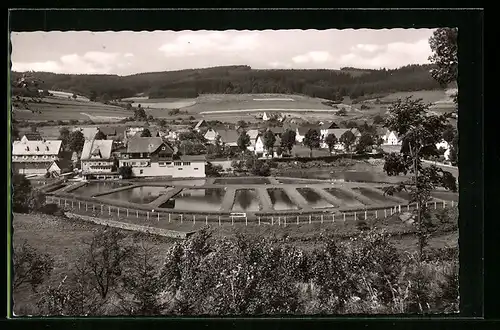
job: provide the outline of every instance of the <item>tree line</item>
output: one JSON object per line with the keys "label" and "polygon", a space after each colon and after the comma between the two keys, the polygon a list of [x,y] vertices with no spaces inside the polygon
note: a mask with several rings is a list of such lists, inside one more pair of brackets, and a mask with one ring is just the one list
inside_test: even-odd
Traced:
{"label": "tree line", "polygon": [[[41,89],[60,90],[68,91],[86,96],[92,100],[96,100],[104,102],[135,96],[139,93],[143,93],[151,98],[162,98],[166,97],[183,98],[190,98],[207,93],[224,93],[229,94],[252,93],[269,93],[300,94],[334,100],[347,96],[354,98],[360,97],[366,94],[387,93],[398,91],[408,91],[432,89],[441,87],[431,76],[432,65],[409,65],[397,69],[363,70],[344,69],[336,70],[257,70],[247,66],[232,66],[164,72],[138,74],[128,76],[104,75],[81,75],[59,74],[40,72],[34,74],[41,81],[39,85]],[[14,93],[20,89],[14,84],[22,73],[12,72],[12,78]]]}

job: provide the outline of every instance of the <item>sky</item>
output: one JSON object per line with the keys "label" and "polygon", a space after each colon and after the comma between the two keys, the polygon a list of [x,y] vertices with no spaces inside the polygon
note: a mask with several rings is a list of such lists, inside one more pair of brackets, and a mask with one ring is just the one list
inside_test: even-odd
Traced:
{"label": "sky", "polygon": [[206,31],[169,31],[137,32],[129,31],[111,32],[70,31],[38,32],[11,32],[12,50],[11,57],[12,71],[41,71],[72,74],[109,74],[128,75],[137,73],[167,71],[230,65],[248,65],[255,69],[339,69],[343,67],[374,69],[384,68],[391,69],[410,64],[426,64],[431,53],[428,41],[434,29],[359,29],[337,30],[322,30]]}

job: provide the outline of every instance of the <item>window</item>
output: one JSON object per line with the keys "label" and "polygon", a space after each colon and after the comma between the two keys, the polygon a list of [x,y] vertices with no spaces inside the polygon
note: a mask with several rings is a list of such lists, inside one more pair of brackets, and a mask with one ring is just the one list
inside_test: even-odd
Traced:
{"label": "window", "polygon": [[171,166],[172,162],[166,162],[164,163],[168,166]]}
{"label": "window", "polygon": [[183,170],[183,168],[178,168],[178,170]]}
{"label": "window", "polygon": [[167,149],[164,147],[163,146],[161,150],[163,150],[163,151]]}
{"label": "window", "polygon": [[192,163],[189,162],[184,162],[184,166],[188,166]]}
{"label": "window", "polygon": [[157,164],[161,167],[165,167],[165,165],[166,167],[165,162],[160,162]]}
{"label": "window", "polygon": [[198,168],[194,168],[194,170],[198,170]]}
{"label": "window", "polygon": [[140,173],[141,174],[143,174],[143,170],[141,168]]}
{"label": "window", "polygon": [[174,166],[182,166],[182,162],[174,162]]}

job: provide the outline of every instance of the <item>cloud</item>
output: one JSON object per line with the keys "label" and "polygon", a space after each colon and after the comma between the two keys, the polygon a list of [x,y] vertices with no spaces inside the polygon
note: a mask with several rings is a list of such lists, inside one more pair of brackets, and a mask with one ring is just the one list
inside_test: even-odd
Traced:
{"label": "cloud", "polygon": [[268,65],[270,68],[277,69],[290,69],[292,67],[291,64],[278,61],[272,61],[274,62],[269,62]]}
{"label": "cloud", "polygon": [[30,70],[51,72],[58,73],[83,74],[95,74],[100,73],[105,74],[112,73],[117,68],[122,68],[131,64],[126,58],[130,58],[132,54],[128,53],[124,54],[90,51],[92,52],[87,52],[82,55],[74,54],[70,54],[62,55],[58,61],[34,62],[12,62],[12,71],[26,71]]}
{"label": "cloud", "polygon": [[350,51],[357,51],[359,50],[367,52],[374,52],[378,50],[383,49],[383,47],[382,45],[370,44],[358,44],[350,49],[352,50]]}
{"label": "cloud", "polygon": [[[350,53],[341,55],[337,60],[339,66],[348,66],[371,69],[386,68],[395,68],[410,64],[417,64],[428,63],[428,57],[431,52],[427,39],[423,39],[414,43],[400,42],[396,42],[385,45],[367,45],[360,46],[359,44],[352,48]],[[374,54],[375,50],[378,53]]]}
{"label": "cloud", "polygon": [[229,35],[229,34],[222,32],[212,32],[208,33],[204,32],[192,32],[192,33],[180,35],[172,42],[164,44],[157,49],[166,56],[176,57],[200,55],[210,54],[215,56],[219,53],[243,53],[243,52],[255,50],[259,44],[258,39],[259,33],[248,33],[244,32]]}
{"label": "cloud", "polygon": [[329,52],[325,51],[311,51],[305,54],[296,56],[292,58],[293,62],[298,64],[307,63],[325,63],[332,60],[333,58],[331,54]]}

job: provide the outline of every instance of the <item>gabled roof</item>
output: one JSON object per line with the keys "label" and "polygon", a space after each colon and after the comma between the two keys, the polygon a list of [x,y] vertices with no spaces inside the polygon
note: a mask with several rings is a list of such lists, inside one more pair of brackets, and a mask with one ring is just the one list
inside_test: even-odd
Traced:
{"label": "gabled roof", "polygon": [[91,159],[96,156],[102,159],[111,159],[111,153],[113,141],[111,140],[91,140],[89,141],[85,141],[82,152],[81,160],[87,160]]}
{"label": "gabled roof", "polygon": [[135,137],[132,139],[130,139],[127,145],[127,153],[151,153],[157,150],[160,146],[164,144],[169,148],[172,153],[173,151],[172,147],[163,141],[162,137]]}
{"label": "gabled roof", "polygon": [[284,131],[285,130],[281,127],[271,127],[267,129],[271,131],[275,134],[282,134]]}
{"label": "gabled roof", "polygon": [[[328,134],[334,134],[337,139],[339,140],[340,138],[345,132],[350,131],[351,131],[351,129],[343,128],[338,128],[336,129],[332,129],[330,133]],[[326,139],[326,136],[325,137]]]}
{"label": "gabled roof", "polygon": [[34,155],[58,155],[61,149],[62,141],[60,140],[43,140],[39,141],[28,141],[24,142],[20,141],[13,141],[12,155],[25,155],[29,156]]}
{"label": "gabled roof", "polygon": [[83,135],[86,140],[93,140],[99,129],[96,127],[78,127],[73,130],[74,131],[81,131]]}
{"label": "gabled roof", "polygon": [[24,137],[29,141],[39,141],[43,140],[43,139],[39,132],[27,132],[22,136]]}
{"label": "gabled roof", "polygon": [[321,125],[321,129],[323,130],[332,129],[338,129],[339,127],[335,122],[331,121],[332,122],[326,122]]}
{"label": "gabled roof", "polygon": [[361,131],[360,133],[359,129],[355,128],[352,128],[351,131],[355,136],[361,136]]}
{"label": "gabled roof", "polygon": [[[196,124],[195,129],[197,129],[203,126],[207,126],[207,124],[205,120],[203,119],[202,119]],[[206,125],[203,125],[204,124]]]}
{"label": "gabled roof", "polygon": [[122,126],[100,126],[99,129],[102,132],[106,135],[109,136],[113,136],[121,134],[124,134],[126,130],[126,127]]}
{"label": "gabled roof", "polygon": [[318,132],[319,134],[319,128],[315,125],[305,125],[307,126],[302,126],[297,128],[298,131],[300,135],[305,135],[309,130],[310,129],[316,129]]}
{"label": "gabled roof", "polygon": [[235,130],[218,130],[217,132],[220,137],[221,137],[221,141],[225,143],[237,143],[239,136],[238,132]]}
{"label": "gabled roof", "polygon": [[259,131],[256,129],[250,129],[252,130],[248,130],[247,133],[249,136],[251,141],[256,139],[259,134]]}

